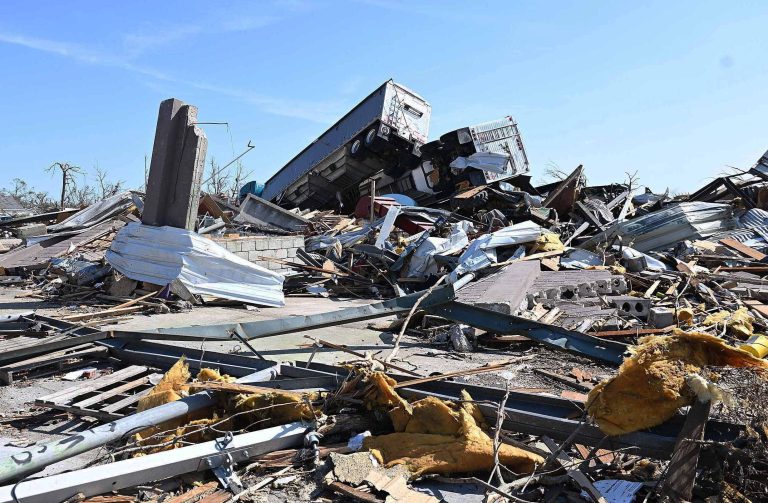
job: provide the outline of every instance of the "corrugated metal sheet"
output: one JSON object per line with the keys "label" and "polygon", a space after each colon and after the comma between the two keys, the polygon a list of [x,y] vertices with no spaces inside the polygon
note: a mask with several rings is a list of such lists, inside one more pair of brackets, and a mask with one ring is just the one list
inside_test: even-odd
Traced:
{"label": "corrugated metal sheet", "polygon": [[117,270],[131,279],[162,285],[166,285],[177,279],[192,293],[268,306],[279,307],[284,306],[283,285],[284,277],[276,272],[270,271],[239,257],[212,241],[193,232],[178,228],[145,226],[139,223],[130,223],[119,232],[106,255],[108,262]]}
{"label": "corrugated metal sheet", "polygon": [[748,210],[738,218],[739,227],[751,229],[752,228],[768,226],[768,212],[758,208],[754,208]]}
{"label": "corrugated metal sheet", "polygon": [[622,222],[584,243],[583,247],[593,247],[602,242],[609,241],[618,236],[622,238],[624,244],[643,252],[663,249],[673,246],[678,242],[690,239],[702,239],[734,228],[737,224],[730,205],[726,204],[699,202],[686,202],[645,215],[629,221]]}
{"label": "corrugated metal sheet", "polygon": [[[48,232],[54,233],[58,232],[75,230],[87,228],[109,219],[125,211],[134,205],[134,197],[130,191],[126,191],[114,195],[87,207],[57,224],[48,226]],[[140,200],[136,197],[138,204],[141,204]]]}
{"label": "corrugated metal sheet", "polygon": [[[111,232],[124,226],[124,222],[118,221],[107,221],[75,234],[53,235],[34,244],[29,246],[17,248],[0,256],[0,267],[7,269],[12,269],[24,267],[41,267],[47,264],[50,259],[62,256],[67,253],[71,246],[78,247],[91,242]],[[87,253],[85,259],[90,260],[100,260],[100,253]]]}

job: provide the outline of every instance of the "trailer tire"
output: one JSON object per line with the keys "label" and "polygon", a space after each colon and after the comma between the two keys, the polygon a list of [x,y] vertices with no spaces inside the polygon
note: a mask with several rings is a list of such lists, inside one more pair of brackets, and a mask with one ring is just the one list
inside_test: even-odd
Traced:
{"label": "trailer tire", "polygon": [[368,130],[368,131],[365,135],[364,139],[365,145],[366,147],[370,147],[373,146],[377,139],[377,128],[372,128]]}
{"label": "trailer tire", "polygon": [[352,158],[359,160],[363,159],[365,156],[365,152],[366,150],[364,146],[364,140],[358,137],[351,142],[349,148],[349,153]]}

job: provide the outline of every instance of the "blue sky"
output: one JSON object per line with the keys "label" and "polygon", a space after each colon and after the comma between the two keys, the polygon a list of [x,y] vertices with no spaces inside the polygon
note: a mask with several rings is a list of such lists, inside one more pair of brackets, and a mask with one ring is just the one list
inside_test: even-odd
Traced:
{"label": "blue sky", "polygon": [[257,148],[243,159],[255,179],[265,180],[365,95],[391,76],[421,94],[432,104],[431,138],[455,128],[511,114],[518,120],[536,180],[553,164],[566,172],[583,163],[591,183],[620,181],[626,172],[639,171],[640,182],[659,190],[687,191],[696,189],[727,166],[749,167],[768,147],[768,4],[761,2],[480,2],[352,1],[197,2],[9,1],[0,2],[0,113],[0,188],[19,175],[37,188],[57,193],[59,180],[43,170],[55,161],[67,161],[91,170],[97,164],[132,187],[141,185],[145,154],[151,154],[157,108],[161,100],[173,96],[198,106],[200,121],[228,121],[231,127],[205,126],[209,141],[208,155],[226,163],[252,140]]}

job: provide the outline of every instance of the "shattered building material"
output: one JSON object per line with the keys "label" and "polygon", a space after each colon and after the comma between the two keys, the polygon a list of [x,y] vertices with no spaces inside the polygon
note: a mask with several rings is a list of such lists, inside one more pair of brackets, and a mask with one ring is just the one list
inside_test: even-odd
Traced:
{"label": "shattered building material", "polygon": [[231,299],[262,305],[278,307],[284,305],[282,286],[284,276],[255,265],[191,231],[172,227],[156,227],[132,223],[119,232],[106,256],[110,264],[121,273],[130,278],[159,285],[167,285],[177,280],[192,294]]}
{"label": "shattered building material", "polygon": [[90,228],[104,221],[115,218],[119,215],[128,211],[135,206],[141,210],[143,206],[142,200],[136,195],[129,191],[124,191],[102,200],[87,207],[70,216],[59,223],[48,226],[48,233],[56,233],[86,229]]}
{"label": "shattered building material", "polygon": [[27,238],[44,235],[47,233],[47,225],[38,223],[40,224],[30,224],[18,227],[13,231],[16,237],[26,241]]}
{"label": "shattered building material", "polygon": [[583,176],[583,166],[579,165],[573,172],[555,186],[548,194],[546,198],[542,203],[542,206],[555,209],[559,215],[566,216],[573,207],[578,198],[580,186]]}
{"label": "shattered building material", "polygon": [[197,125],[197,107],[185,103],[177,99],[169,99],[163,101],[160,105],[147,185],[147,194],[142,215],[142,224],[158,227],[167,226],[194,231],[197,213],[201,179],[204,169],[207,141],[205,134]]}
{"label": "shattered building material", "polygon": [[614,224],[611,228],[582,244],[586,248],[593,248],[602,243],[610,243],[616,238],[620,238],[623,244],[629,245],[642,252],[663,249],[688,239],[702,239],[733,228],[736,224],[731,206],[726,204],[698,202],[684,202],[671,207],[630,220]]}
{"label": "shattered building material", "polygon": [[271,225],[287,231],[296,232],[303,232],[309,224],[307,220],[294,212],[288,211],[266,200],[260,198],[252,194],[250,194],[240,203],[240,211],[234,219],[235,222],[248,223],[254,223],[260,225]]}
{"label": "shattered building material", "polygon": [[539,261],[527,261],[510,264],[494,274],[469,284],[457,292],[456,301],[507,314],[517,314],[520,310],[529,308],[529,302],[527,295],[537,278],[542,273]]}
{"label": "shattered building material", "polygon": [[[117,220],[108,220],[75,234],[63,233],[51,235],[45,239],[29,246],[15,249],[0,256],[0,267],[8,272],[22,268],[35,269],[45,268],[50,260],[62,256],[110,234],[125,226],[124,222]],[[100,260],[105,255],[103,250],[83,253],[86,260]]]}

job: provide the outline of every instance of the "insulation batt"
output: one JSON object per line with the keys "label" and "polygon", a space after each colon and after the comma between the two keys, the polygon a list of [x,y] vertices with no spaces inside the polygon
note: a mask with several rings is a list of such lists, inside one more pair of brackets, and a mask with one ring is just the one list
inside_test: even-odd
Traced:
{"label": "insulation batt", "polygon": [[[383,374],[373,373],[369,381],[377,391],[369,393],[374,405],[390,404],[395,406],[388,412],[396,433],[369,437],[364,440],[364,446],[385,466],[405,465],[413,478],[430,473],[448,474],[491,470],[494,465],[494,447],[481,411],[466,392],[462,392],[463,402],[459,404],[430,397],[419,400],[411,404],[400,398],[392,387],[396,382]],[[545,460],[538,455],[513,446],[502,443],[499,450],[499,461],[516,473],[530,473]]]}
{"label": "insulation batt", "polygon": [[[218,394],[219,400],[217,406],[200,410],[190,415],[177,418],[144,430],[134,435],[138,444],[148,448],[148,452],[155,452],[182,447],[182,443],[176,441],[182,438],[188,442],[196,443],[214,439],[219,435],[205,427],[216,424],[216,431],[226,431],[234,429],[238,421],[245,421],[247,425],[257,423],[264,427],[285,424],[290,422],[314,419],[314,413],[308,401],[318,399],[318,393],[299,393],[281,390],[271,390],[267,392],[245,393],[222,392]],[[140,399],[137,410],[141,411],[181,399],[184,396],[197,391],[194,382],[190,382],[191,375],[186,360],[182,356],[166,373],[160,382],[144,397]],[[210,382],[233,383],[236,379],[209,368],[204,368],[198,373],[197,382]]]}
{"label": "insulation batt", "polygon": [[602,431],[609,435],[620,435],[659,425],[672,417],[680,407],[691,405],[696,395],[686,383],[686,376],[698,373],[703,367],[712,366],[750,367],[758,371],[763,378],[768,378],[768,362],[758,359],[746,352],[728,345],[722,339],[703,333],[687,333],[677,330],[671,336],[647,336],[640,339],[638,345],[633,348],[631,356],[623,361],[617,375],[597,385],[589,394],[587,401],[587,409]]}

